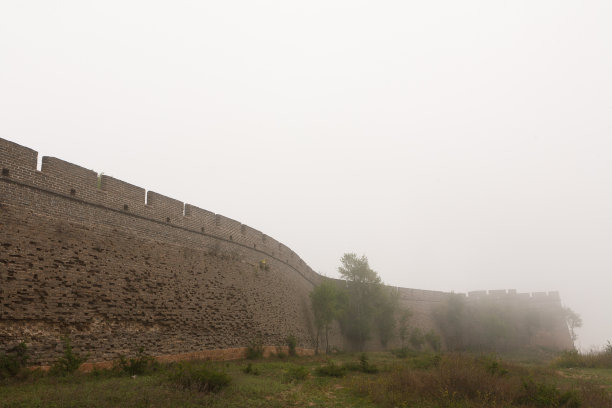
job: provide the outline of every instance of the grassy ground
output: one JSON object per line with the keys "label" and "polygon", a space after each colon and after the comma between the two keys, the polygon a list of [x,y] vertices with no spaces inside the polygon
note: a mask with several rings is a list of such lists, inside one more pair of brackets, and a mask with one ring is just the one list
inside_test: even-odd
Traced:
{"label": "grassy ground", "polygon": [[571,380],[584,380],[596,383],[601,387],[605,389],[612,395],[612,369],[594,368],[568,368],[559,370],[560,375]]}
{"label": "grassy ground", "polygon": [[[546,364],[530,365],[502,361],[495,358],[469,355],[454,355],[412,354],[399,358],[389,353],[369,353],[366,365],[374,372],[366,373],[359,354],[332,356],[335,368],[345,366],[343,377],[319,376],[316,370],[323,366],[329,367],[328,359],[324,356],[290,358],[282,360],[275,358],[251,361],[193,363],[190,367],[207,367],[214,371],[224,371],[231,379],[230,384],[217,393],[207,393],[184,386],[172,379],[178,365],[166,365],[151,373],[134,377],[116,372],[103,372],[88,374],[74,374],[63,377],[35,374],[19,380],[6,380],[0,384],[0,407],[259,407],[524,407],[564,406],[569,407],[612,407],[612,369],[559,369]],[[250,373],[244,372],[250,362]]]}

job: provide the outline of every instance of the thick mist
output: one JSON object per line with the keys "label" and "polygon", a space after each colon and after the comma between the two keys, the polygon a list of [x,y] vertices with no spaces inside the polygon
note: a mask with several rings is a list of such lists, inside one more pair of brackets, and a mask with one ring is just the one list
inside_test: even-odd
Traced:
{"label": "thick mist", "polygon": [[458,292],[487,289],[516,289],[521,292],[558,290],[564,303],[584,318],[577,345],[583,348],[603,345],[611,336],[612,236],[612,5],[606,1],[425,2],[315,1],[300,3],[264,1],[190,2],[77,2],[19,1],[0,4],[0,136],[29,147],[241,221],[285,243],[318,272],[336,277],[340,258],[346,251],[365,255],[388,285]]}

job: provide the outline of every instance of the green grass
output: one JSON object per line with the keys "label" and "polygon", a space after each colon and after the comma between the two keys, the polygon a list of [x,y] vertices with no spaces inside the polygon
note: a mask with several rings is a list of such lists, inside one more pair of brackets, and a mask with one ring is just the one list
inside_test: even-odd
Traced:
{"label": "green grass", "polygon": [[[609,408],[612,404],[612,370],[583,368],[574,369],[556,368],[547,363],[525,364],[502,360],[494,356],[414,353],[402,358],[384,352],[367,354],[366,358],[359,354],[345,354],[334,356],[290,357],[282,361],[275,358],[226,362],[192,362],[187,365],[195,373],[207,372],[224,373],[231,379],[229,384],[212,392],[198,387],[188,386],[172,377],[183,364],[162,365],[147,374],[133,377],[117,370],[86,374],[77,373],[59,377],[34,373],[16,379],[0,381],[0,408],[29,407],[239,407],[430,407],[533,407],[555,404],[561,407],[587,406]],[[319,376],[316,371],[331,364],[338,367],[348,367],[343,377]],[[363,372],[364,365],[378,368],[378,372]]]}

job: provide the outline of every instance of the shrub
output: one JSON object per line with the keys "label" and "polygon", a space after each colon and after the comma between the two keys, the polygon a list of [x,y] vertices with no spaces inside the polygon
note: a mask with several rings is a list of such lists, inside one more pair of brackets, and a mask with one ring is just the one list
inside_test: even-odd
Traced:
{"label": "shrub", "polygon": [[537,383],[531,379],[523,379],[523,393],[514,401],[519,404],[531,405],[539,408],[556,407],[564,407],[577,408],[581,406],[580,397],[577,392],[573,390],[569,390],[562,393],[555,385],[542,383]]}
{"label": "shrub", "polygon": [[87,360],[87,356],[82,356],[74,352],[72,348],[70,338],[67,336],[62,339],[64,345],[64,349],[63,356],[58,359],[52,366],[50,372],[53,375],[57,375],[62,376],[74,373],[80,366],[83,363]]}
{"label": "shrub", "polygon": [[355,371],[360,372],[362,369],[361,365],[357,362],[347,362],[343,364],[342,365],[342,366],[345,370],[350,371]]}
{"label": "shrub", "polygon": [[288,352],[289,356],[295,356],[297,355],[296,351],[297,341],[296,337],[292,335],[291,335],[286,339],[286,343],[288,347]]}
{"label": "shrub", "polygon": [[246,358],[251,360],[256,359],[262,358],[264,353],[263,344],[259,341],[251,343],[247,347],[246,354]]}
{"label": "shrub", "polygon": [[374,365],[372,365],[369,363],[367,355],[363,352],[360,357],[360,370],[365,373],[378,373],[378,368]]}
{"label": "shrub", "polygon": [[502,376],[507,374],[510,372],[502,365],[502,361],[493,356],[482,357],[477,359],[477,361],[480,361],[483,365],[488,373],[495,376],[496,375]]}
{"label": "shrub", "polygon": [[318,367],[316,370],[317,375],[321,376],[338,377],[342,377],[346,374],[346,370],[344,366],[336,365],[333,361],[329,361],[326,365]]}
{"label": "shrub", "polygon": [[122,355],[119,356],[118,366],[121,371],[129,375],[141,375],[152,372],[156,371],[159,367],[159,363],[151,356],[145,353],[144,352],[144,348],[141,347],[138,352],[136,356],[128,359]]}
{"label": "shrub", "polygon": [[303,366],[292,366],[294,367],[289,367],[289,368],[286,373],[284,378],[286,382],[290,382],[295,381],[297,382],[305,380],[308,376],[309,372],[307,368]]}
{"label": "shrub", "polygon": [[201,392],[217,392],[226,386],[231,382],[231,378],[224,372],[215,371],[211,368],[204,366],[197,367],[190,364],[181,364],[176,367],[174,372],[170,375],[170,379],[181,388]]}
{"label": "shrub", "polygon": [[27,353],[27,346],[24,341],[16,346],[8,350],[6,354],[0,355],[0,379],[16,377],[22,370],[24,368],[29,357]]}
{"label": "shrub", "polygon": [[249,364],[242,370],[245,374],[251,374],[256,376],[260,374],[259,370],[257,368],[253,368],[253,367],[251,363],[247,363]]}

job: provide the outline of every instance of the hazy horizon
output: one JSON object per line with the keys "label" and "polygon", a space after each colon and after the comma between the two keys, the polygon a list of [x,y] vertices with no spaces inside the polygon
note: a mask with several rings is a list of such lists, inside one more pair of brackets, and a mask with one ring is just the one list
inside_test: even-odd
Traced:
{"label": "hazy horizon", "polygon": [[103,3],[23,1],[0,4],[0,137],[151,190],[238,220],[286,244],[316,271],[334,277],[343,252],[365,254],[387,284],[420,289],[462,292],[512,288],[520,292],[559,291],[563,302],[583,317],[577,345],[584,349],[612,341],[612,278],[612,33],[612,3],[555,1],[503,3],[484,1],[408,3],[402,2],[332,1],[297,4],[278,2],[108,2]]}

